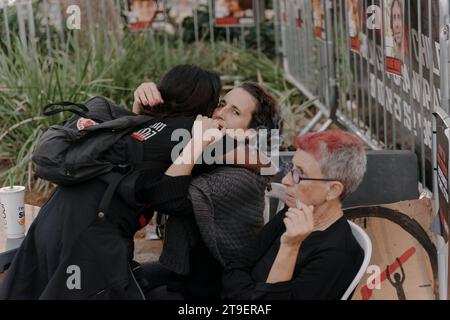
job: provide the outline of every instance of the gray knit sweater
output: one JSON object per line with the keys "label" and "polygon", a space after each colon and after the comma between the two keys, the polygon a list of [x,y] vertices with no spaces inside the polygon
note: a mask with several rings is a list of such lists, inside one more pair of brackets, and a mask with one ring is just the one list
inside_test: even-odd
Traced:
{"label": "gray knit sweater", "polygon": [[170,217],[167,224],[162,254],[160,258],[160,263],[170,270],[180,274],[189,274],[189,258],[191,249],[197,245],[198,241],[202,240],[215,258],[223,265],[235,258],[239,251],[253,239],[263,226],[264,196],[265,190],[268,180],[250,170],[236,167],[223,166],[209,173],[203,174],[192,181],[189,190],[189,196],[193,206],[194,217]]}

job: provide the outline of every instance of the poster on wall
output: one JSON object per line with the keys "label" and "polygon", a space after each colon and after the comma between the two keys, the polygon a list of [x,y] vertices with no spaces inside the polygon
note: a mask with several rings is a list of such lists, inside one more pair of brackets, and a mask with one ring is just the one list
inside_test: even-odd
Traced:
{"label": "poster on wall", "polygon": [[129,27],[132,30],[144,30],[149,29],[156,16],[158,8],[157,2],[154,0],[128,0],[128,10],[127,14]]}
{"label": "poster on wall", "polygon": [[[371,9],[371,1],[362,1],[364,16],[360,44],[360,54],[350,55],[350,69],[354,78],[352,86],[358,90],[352,102],[358,109],[360,120],[364,122],[368,128],[372,127],[372,135],[384,144],[395,148],[414,151],[419,159],[425,159],[425,183],[428,189],[432,190],[433,165],[432,144],[433,132],[431,111],[441,106],[440,91],[440,49],[439,2],[435,1],[429,2],[381,0],[374,0],[373,5],[377,10]],[[392,50],[386,47],[390,43],[390,47],[394,42],[393,33],[384,32],[384,26],[387,20],[390,28],[391,20],[382,18],[386,8],[393,12],[392,25],[396,31],[396,41],[402,49]],[[386,73],[386,68],[390,64],[382,62],[389,50],[389,54],[397,52],[397,56],[403,58],[397,66],[395,58],[391,59],[393,63],[392,72]],[[401,12],[405,12],[405,17],[401,18]],[[421,87],[424,93],[421,99]],[[373,25],[367,22],[372,21]],[[390,37],[389,41],[384,40]]]}
{"label": "poster on wall", "polygon": [[386,72],[401,76],[401,70],[405,55],[405,11],[404,0],[384,0],[384,32],[386,64]]}
{"label": "poster on wall", "polygon": [[256,13],[254,0],[215,0],[214,5],[215,25],[218,27],[239,27],[243,26],[250,27],[255,25],[255,21]]}
{"label": "poster on wall", "polygon": [[314,35],[316,39],[324,41],[326,40],[325,19],[325,11],[324,9],[322,0],[313,0],[313,19],[314,31]]}
{"label": "poster on wall", "polygon": [[361,41],[362,27],[362,4],[361,0],[347,0],[347,7],[348,24],[349,40],[351,51],[358,53],[360,52]]}
{"label": "poster on wall", "polygon": [[168,20],[166,16],[165,1],[145,0],[128,0],[127,4],[128,6],[127,14],[129,29],[135,31],[141,31],[151,29],[157,31],[163,31],[172,34],[175,32],[175,28]]}
{"label": "poster on wall", "polygon": [[173,27],[167,20],[165,14],[165,2],[163,1],[158,1],[158,3],[156,13],[154,18],[151,24],[151,28],[154,30],[159,31],[167,31],[168,33],[172,33],[174,32]]}
{"label": "poster on wall", "polygon": [[199,0],[169,0],[167,2],[168,10],[168,14],[170,18],[174,20],[175,23],[180,24],[188,17],[193,17],[195,10],[198,10],[199,4]]}

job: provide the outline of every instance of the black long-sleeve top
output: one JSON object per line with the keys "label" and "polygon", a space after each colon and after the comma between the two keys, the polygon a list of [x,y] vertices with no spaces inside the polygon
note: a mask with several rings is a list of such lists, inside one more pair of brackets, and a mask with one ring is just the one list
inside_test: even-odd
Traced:
{"label": "black long-sleeve top", "polygon": [[275,216],[263,229],[258,236],[256,241],[242,250],[240,260],[229,263],[224,270],[222,282],[224,298],[242,300],[259,299],[266,300],[336,300],[341,298],[360,268],[364,255],[363,251],[353,236],[349,225],[344,217],[341,218],[324,231],[317,231],[308,236],[302,244],[298,255],[292,280],[273,284],[265,283],[280,247],[280,239],[285,230],[283,221],[287,208]]}

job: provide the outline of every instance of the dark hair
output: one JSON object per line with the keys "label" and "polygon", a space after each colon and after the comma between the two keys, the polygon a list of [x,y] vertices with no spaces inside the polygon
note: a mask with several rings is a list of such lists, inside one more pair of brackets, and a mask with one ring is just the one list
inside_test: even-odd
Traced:
{"label": "dark hair", "polygon": [[282,126],[282,122],[280,110],[277,100],[265,89],[259,84],[254,82],[247,81],[237,86],[250,94],[256,101],[256,109],[253,114],[250,123],[249,127],[255,129],[266,129],[270,132],[271,129],[279,129],[281,134]]}
{"label": "dark hair", "polygon": [[177,116],[185,115],[187,116],[200,114],[209,116],[218,104],[221,87],[220,77],[216,72],[204,69],[194,65],[177,65],[166,73],[162,79],[158,87],[164,103],[154,108],[153,110],[145,113],[152,115]]}

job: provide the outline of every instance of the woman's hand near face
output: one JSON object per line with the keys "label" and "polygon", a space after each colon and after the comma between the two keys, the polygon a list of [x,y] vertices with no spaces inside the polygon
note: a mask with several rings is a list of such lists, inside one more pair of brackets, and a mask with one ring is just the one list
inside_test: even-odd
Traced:
{"label": "woman's hand near face", "polygon": [[142,83],[136,90],[134,94],[133,112],[137,114],[141,114],[145,109],[150,109],[164,102],[158,89],[155,83],[151,82]]}
{"label": "woman's hand near face", "polygon": [[224,129],[220,130],[218,121],[204,116],[198,115],[193,125],[191,133],[192,133],[192,138],[183,149],[181,153],[166,172],[166,175],[171,176],[179,176],[190,175],[199,157],[201,157],[206,147],[224,136]]}
{"label": "woman's hand near face", "polygon": [[290,208],[286,214],[284,221],[286,227],[286,231],[282,236],[280,240],[281,245],[289,246],[294,247],[299,247],[304,240],[312,233],[314,229],[314,225],[313,206],[307,206],[302,204],[300,209],[294,208]]}
{"label": "woman's hand near face", "polygon": [[279,249],[266,281],[268,283],[277,283],[292,280],[301,243],[310,235],[314,227],[313,206],[307,206],[301,203],[301,209],[290,208],[286,214],[284,221],[286,228],[285,233],[281,236]]}
{"label": "woman's hand near face", "polygon": [[201,150],[203,151],[206,147],[222,138],[225,132],[225,128],[219,129],[219,121],[200,115],[198,115],[194,123],[191,131],[192,135],[192,141],[196,144],[201,144]]}

